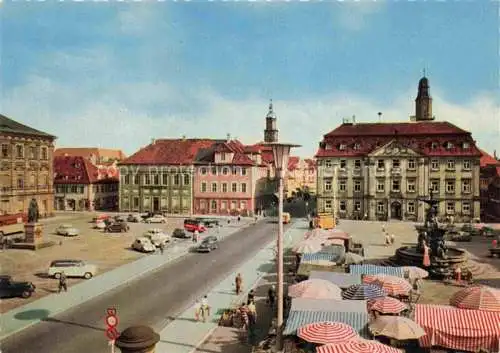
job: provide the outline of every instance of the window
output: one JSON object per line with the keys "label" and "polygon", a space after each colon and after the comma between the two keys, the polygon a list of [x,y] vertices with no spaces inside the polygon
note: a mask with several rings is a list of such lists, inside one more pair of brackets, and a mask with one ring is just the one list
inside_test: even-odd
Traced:
{"label": "window", "polygon": [[190,174],[184,174],[183,177],[183,185],[187,186],[190,185]]}
{"label": "window", "polygon": [[203,167],[201,168],[200,169],[200,174],[202,175],[206,175],[207,173],[207,168]]}
{"label": "window", "polygon": [[384,192],[385,190],[385,182],[382,180],[377,180],[377,192]]}
{"label": "window", "polygon": [[175,186],[179,186],[181,181],[181,179],[180,174],[175,174],[174,177],[173,183]]}
{"label": "window", "polygon": [[226,210],[227,208],[227,201],[221,201],[221,210]]}
{"label": "window", "polygon": [[471,180],[469,179],[466,179],[462,180],[462,192],[465,193],[470,193],[471,191]]}
{"label": "window", "polygon": [[158,174],[154,174],[153,177],[153,184],[155,185],[159,185],[159,176]]}
{"label": "window", "polygon": [[409,179],[407,182],[407,191],[410,192],[415,192],[416,190],[416,180],[412,179]]}
{"label": "window", "polygon": [[446,205],[446,212],[449,214],[453,214],[455,211],[455,203],[453,202],[447,202]]}
{"label": "window", "polygon": [[30,146],[30,159],[36,159],[36,147],[34,146]]}
{"label": "window", "polygon": [[139,197],[134,197],[133,200],[133,208],[135,209],[139,208]]}
{"label": "window", "polygon": [[339,191],[341,192],[345,192],[346,190],[346,180],[340,180],[339,183]]}
{"label": "window", "polygon": [[332,209],[332,200],[326,200],[325,203],[325,211],[331,211]]}
{"label": "window", "polygon": [[359,201],[355,201],[354,206],[354,210],[357,211],[361,211],[361,202]]}
{"label": "window", "polygon": [[454,170],[455,168],[455,161],[451,159],[447,161],[447,169],[450,170]]}
{"label": "window", "polygon": [[238,191],[237,188],[237,183],[232,183],[231,188],[231,190],[233,193]]}
{"label": "window", "polygon": [[22,178],[18,178],[17,181],[17,188],[19,189],[23,189],[24,187],[24,180]]}
{"label": "window", "polygon": [[354,167],[357,169],[361,168],[361,160],[358,159],[354,161]]}
{"label": "window", "polygon": [[168,185],[169,174],[164,173],[163,175],[162,173],[162,184],[164,185]]}
{"label": "window", "polygon": [[7,144],[2,144],[1,147],[1,152],[2,158],[7,158],[9,155],[9,145]]}
{"label": "window", "polygon": [[378,161],[377,159],[377,168],[380,169],[385,169],[385,161],[383,159],[379,159]]}
{"label": "window", "polygon": [[439,168],[439,161],[434,159],[435,160],[431,160],[431,169],[434,170],[438,170]]}
{"label": "window", "polygon": [[408,202],[407,207],[407,212],[410,214],[415,214],[415,203],[413,201],[409,201],[411,202]]}
{"label": "window", "polygon": [[446,148],[448,149],[452,149],[454,147],[453,143],[449,142],[446,143]]}
{"label": "window", "polygon": [[392,191],[395,192],[399,192],[400,190],[400,181],[399,179],[396,179],[392,180]]}
{"label": "window", "polygon": [[469,142],[463,142],[462,147],[464,149],[469,149],[470,147],[470,146]]}
{"label": "window", "polygon": [[218,210],[217,209],[217,202],[216,200],[212,200],[211,203],[211,209],[214,211]]}
{"label": "window", "polygon": [[22,159],[23,157],[24,159],[24,150],[22,145],[16,145],[16,158]]}
{"label": "window", "polygon": [[123,178],[123,183],[127,185],[128,184],[130,184],[130,175],[126,174],[128,175],[124,175]]}
{"label": "window", "polygon": [[342,212],[346,212],[347,209],[346,205],[346,201],[342,200],[341,200],[339,204],[339,210]]}
{"label": "window", "polygon": [[146,185],[150,185],[151,182],[151,178],[149,174],[145,174],[144,177],[144,184]]}
{"label": "window", "polygon": [[398,159],[394,159],[392,162],[392,167],[395,168],[400,168],[400,160]]}
{"label": "window", "polygon": [[223,171],[223,175],[228,175],[229,173],[229,171],[227,167],[224,167],[222,171]]}
{"label": "window", "polygon": [[414,159],[409,159],[408,162],[408,169],[412,170],[416,169],[416,164]]}
{"label": "window", "polygon": [[347,164],[347,161],[345,160],[340,160],[340,167],[341,169],[345,169]]}
{"label": "window", "polygon": [[339,150],[345,150],[347,146],[344,144],[340,144],[339,146]]}
{"label": "window", "polygon": [[464,160],[463,163],[463,169],[466,170],[470,170],[471,168],[471,161],[469,160]]}
{"label": "window", "polygon": [[237,205],[237,201],[233,200],[232,202],[231,200],[231,209],[234,210],[236,209]]}
{"label": "window", "polygon": [[201,185],[200,191],[204,193],[205,192],[207,191],[207,184],[206,182],[202,182]]}
{"label": "window", "polygon": [[241,175],[243,176],[247,175],[247,169],[244,167],[242,167],[241,170]]}
{"label": "window", "polygon": [[462,213],[465,214],[470,214],[471,210],[471,206],[470,202],[463,202],[462,205]]}
{"label": "window", "polygon": [[213,175],[217,175],[217,167],[212,167],[211,170],[211,174]]}
{"label": "window", "polygon": [[238,168],[234,167],[232,169],[232,175],[237,175],[238,170],[236,169]]}
{"label": "window", "polygon": [[361,192],[361,182],[359,180],[355,180],[354,183],[354,192]]}
{"label": "window", "polygon": [[385,209],[385,207],[384,202],[380,201],[377,204],[377,213],[384,213]]}
{"label": "window", "polygon": [[324,190],[328,192],[331,192],[332,190],[332,180],[330,177],[329,179],[325,179],[324,184]]}
{"label": "window", "polygon": [[241,183],[241,191],[242,193],[246,193],[247,191],[247,184],[245,183]]}
{"label": "window", "polygon": [[325,162],[325,166],[326,168],[330,168],[332,167],[331,160],[326,160]]}
{"label": "window", "polygon": [[134,178],[134,183],[135,185],[139,185],[140,183],[140,177],[139,175],[135,175]]}
{"label": "window", "polygon": [[217,182],[216,184],[215,182],[211,184],[211,192],[217,192]]}
{"label": "window", "polygon": [[240,201],[240,209],[242,210],[246,210],[246,201]]}
{"label": "window", "polygon": [[453,180],[447,180],[446,183],[446,192],[449,193],[454,193],[455,191],[455,181]]}
{"label": "window", "polygon": [[222,183],[222,192],[224,193],[228,192],[228,187],[227,183]]}
{"label": "window", "polygon": [[439,192],[439,188],[440,182],[439,180],[431,180],[431,188],[432,192],[437,193],[435,192]]}
{"label": "window", "polygon": [[360,148],[360,144],[359,143],[355,143],[353,147],[354,150],[359,150]]}
{"label": "window", "polygon": [[41,159],[43,160],[47,160],[48,158],[48,152],[47,147],[42,147],[41,150]]}
{"label": "window", "polygon": [[431,149],[433,150],[437,149],[438,145],[436,142],[432,142],[431,145]]}

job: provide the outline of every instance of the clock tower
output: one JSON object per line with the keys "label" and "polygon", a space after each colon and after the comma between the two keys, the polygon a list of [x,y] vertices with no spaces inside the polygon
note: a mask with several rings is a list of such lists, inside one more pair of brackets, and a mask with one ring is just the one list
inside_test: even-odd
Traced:
{"label": "clock tower", "polygon": [[269,110],[266,117],[266,127],[264,131],[264,142],[267,143],[271,143],[278,142],[277,118],[273,110],[273,104],[271,99],[269,106]]}
{"label": "clock tower", "polygon": [[416,100],[415,99],[416,105],[416,121],[431,121],[435,119],[432,115],[432,99],[430,95],[429,82],[425,75],[419,80],[418,93]]}

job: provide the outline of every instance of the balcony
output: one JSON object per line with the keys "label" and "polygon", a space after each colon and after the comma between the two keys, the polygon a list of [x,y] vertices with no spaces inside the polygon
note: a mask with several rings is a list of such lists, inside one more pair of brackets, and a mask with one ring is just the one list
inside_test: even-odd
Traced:
{"label": "balcony", "polygon": [[393,167],[391,170],[391,175],[397,175],[397,176],[401,175],[401,168],[399,167]]}

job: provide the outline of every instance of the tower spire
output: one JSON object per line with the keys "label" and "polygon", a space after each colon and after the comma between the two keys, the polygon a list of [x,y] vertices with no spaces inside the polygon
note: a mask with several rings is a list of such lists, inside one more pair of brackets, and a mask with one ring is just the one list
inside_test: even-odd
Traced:
{"label": "tower spire", "polygon": [[264,131],[264,141],[267,143],[273,142],[277,142],[278,140],[278,132],[276,124],[277,119],[273,109],[273,103],[272,99],[270,99],[269,108],[268,112],[266,116],[266,127]]}

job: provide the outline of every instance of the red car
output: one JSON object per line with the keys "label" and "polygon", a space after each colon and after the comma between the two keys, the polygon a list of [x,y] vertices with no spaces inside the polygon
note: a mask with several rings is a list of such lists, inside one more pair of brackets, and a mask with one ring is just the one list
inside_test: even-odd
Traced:
{"label": "red car", "polygon": [[197,220],[190,219],[186,219],[185,221],[184,219],[184,229],[189,232],[193,232],[197,231],[200,233],[205,232],[207,229],[203,223]]}

